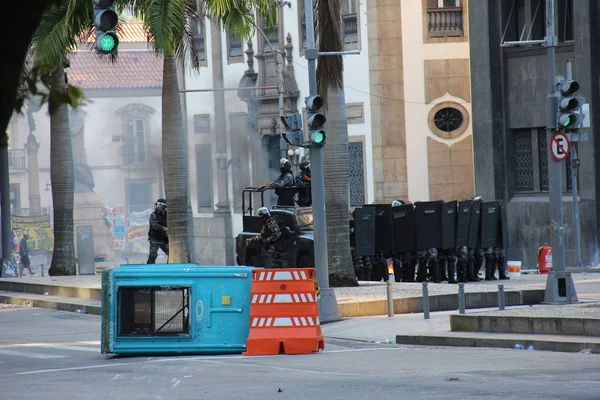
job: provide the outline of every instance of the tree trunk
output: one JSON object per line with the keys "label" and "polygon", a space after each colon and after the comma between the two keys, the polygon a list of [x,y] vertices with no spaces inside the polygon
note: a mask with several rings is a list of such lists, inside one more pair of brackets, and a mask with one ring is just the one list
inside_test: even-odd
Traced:
{"label": "tree trunk", "polygon": [[[9,122],[15,108],[17,91],[24,62],[31,39],[41,19],[42,15],[48,4],[49,0],[32,0],[24,2],[11,2],[10,7],[5,9],[3,14],[0,18],[0,36],[6,38],[11,38],[2,46],[2,55],[0,62],[0,107],[0,135],[4,135]],[[9,23],[9,21],[18,21],[18,23]]]}
{"label": "tree trunk", "polygon": [[327,120],[325,129],[328,134],[326,143],[323,149],[324,163],[325,194],[327,229],[328,263],[330,287],[358,286],[352,261],[349,240],[349,162],[347,121],[344,90],[329,86],[327,96]]}
{"label": "tree trunk", "polygon": [[176,59],[172,56],[164,56],[162,99],[162,157],[166,198],[168,206],[169,263],[190,263],[190,256],[188,247],[189,233],[189,222],[187,210],[188,200],[188,152],[183,125],[183,120],[177,75]]}
{"label": "tree trunk", "polygon": [[[50,150],[51,160],[51,184],[53,204],[54,248],[51,266],[48,272],[50,276],[71,275],[76,275],[76,263],[74,247],[74,223],[73,218],[74,196],[74,169],[68,109],[67,104],[61,104],[55,114],[50,116],[51,134],[51,146]],[[65,85],[64,69],[60,67],[53,74],[51,80],[51,90],[56,91],[65,91]]]}

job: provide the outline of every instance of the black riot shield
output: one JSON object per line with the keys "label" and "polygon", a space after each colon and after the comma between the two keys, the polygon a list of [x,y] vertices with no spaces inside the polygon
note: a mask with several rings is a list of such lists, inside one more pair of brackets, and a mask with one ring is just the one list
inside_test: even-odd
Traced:
{"label": "black riot shield", "polygon": [[481,248],[498,247],[499,243],[497,244],[499,228],[499,201],[490,201],[488,202],[483,202],[482,206],[480,234],[481,234]]}
{"label": "black riot shield", "polygon": [[468,246],[469,229],[471,213],[472,200],[463,200],[458,203],[457,215],[456,234],[456,247],[461,247]]}
{"label": "black riot shield", "polygon": [[442,236],[441,232],[442,228],[442,209],[443,201],[434,201],[430,202],[419,202],[415,203],[416,226],[416,249],[423,250],[433,248],[441,248],[442,244]]}
{"label": "black riot shield", "polygon": [[415,210],[411,203],[391,208],[394,241],[393,251],[395,254],[399,254],[416,250],[416,229]]}
{"label": "black riot shield", "polygon": [[371,208],[375,209],[375,247],[377,251],[383,251],[387,255],[388,252],[392,251],[393,247],[393,233],[391,215],[391,210],[392,208],[390,204],[370,204],[368,205],[364,205],[363,208]]}
{"label": "black riot shield", "polygon": [[456,247],[456,235],[457,213],[457,201],[452,201],[443,203],[442,208],[442,249],[452,249]]}
{"label": "black riot shield", "polygon": [[469,224],[469,228],[468,247],[473,249],[480,248],[480,236],[481,214],[481,206],[483,202],[480,200],[474,200],[471,207],[471,215]]}
{"label": "black riot shield", "polygon": [[506,227],[505,222],[507,222],[506,215],[506,209],[502,201],[498,201],[498,219],[497,240],[496,238],[497,247],[501,248],[505,248],[508,244]]}
{"label": "black riot shield", "polygon": [[356,256],[371,256],[375,254],[375,209],[370,207],[363,208],[355,208],[355,252]]}

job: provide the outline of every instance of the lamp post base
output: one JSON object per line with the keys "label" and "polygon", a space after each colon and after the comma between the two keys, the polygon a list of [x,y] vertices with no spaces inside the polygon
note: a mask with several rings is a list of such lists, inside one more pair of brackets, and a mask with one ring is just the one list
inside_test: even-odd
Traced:
{"label": "lamp post base", "polygon": [[569,304],[578,302],[578,300],[572,276],[570,272],[556,272],[552,271],[548,275],[544,299],[544,303],[551,304]]}
{"label": "lamp post base", "polygon": [[321,296],[319,300],[318,300],[320,319],[321,322],[332,322],[336,321],[341,320],[341,316],[335,294],[334,290],[331,288],[325,288],[321,290]]}

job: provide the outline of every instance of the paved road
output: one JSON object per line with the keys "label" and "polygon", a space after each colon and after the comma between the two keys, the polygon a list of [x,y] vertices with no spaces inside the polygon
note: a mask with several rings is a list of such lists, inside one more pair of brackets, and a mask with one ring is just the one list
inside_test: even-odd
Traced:
{"label": "paved road", "polygon": [[600,391],[600,356],[591,354],[574,354],[491,349],[424,348],[327,339],[325,352],[303,356],[248,357],[234,356],[143,357],[107,358],[99,353],[99,335],[100,319],[94,316],[29,308],[8,308],[0,305],[0,396],[3,400],[18,399],[239,399],[398,399],[546,399],[598,399]]}

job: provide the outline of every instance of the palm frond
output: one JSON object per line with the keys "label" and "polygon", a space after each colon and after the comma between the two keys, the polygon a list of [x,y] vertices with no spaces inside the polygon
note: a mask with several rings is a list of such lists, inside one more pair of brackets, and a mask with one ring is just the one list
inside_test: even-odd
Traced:
{"label": "palm frond", "polygon": [[[342,51],[344,44],[343,37],[341,9],[342,5],[340,0],[316,0],[315,11],[315,20],[317,36],[317,47],[321,52],[334,51]],[[324,99],[325,106],[327,106],[327,88],[343,89],[343,61],[342,56],[324,56],[318,58],[317,73],[317,84],[319,93]]]}

